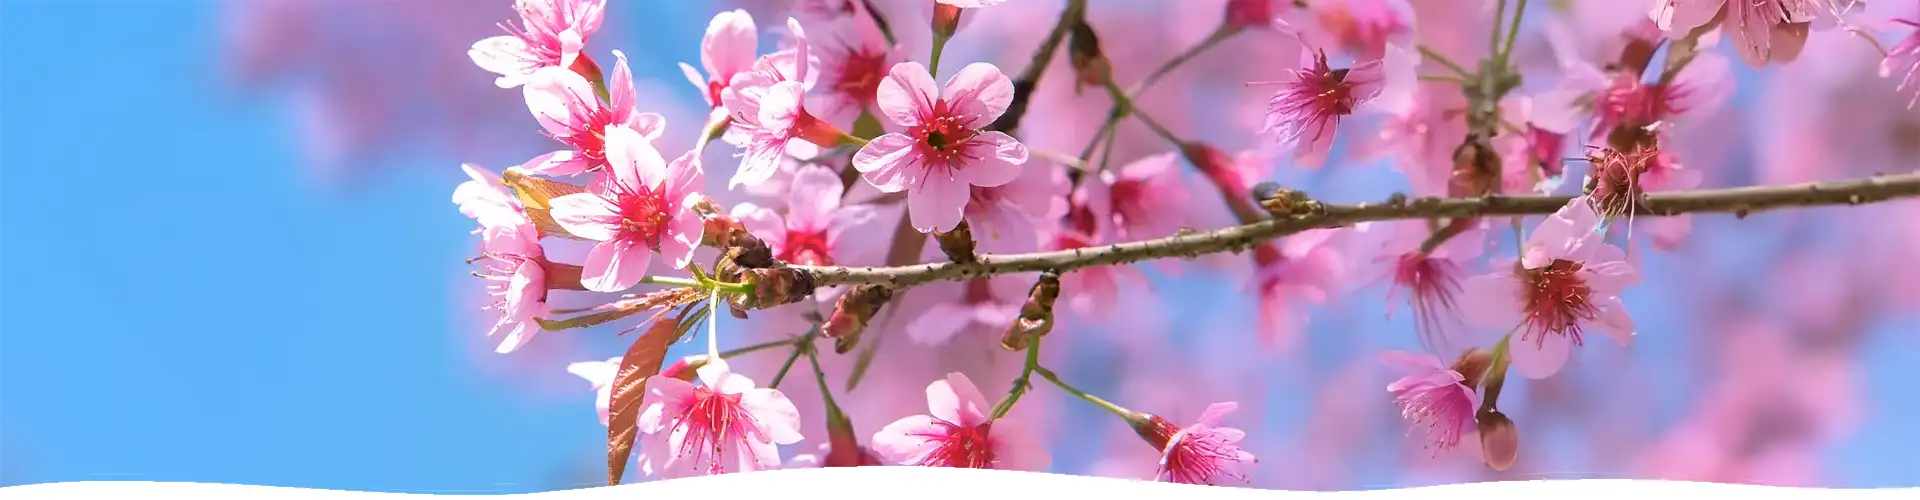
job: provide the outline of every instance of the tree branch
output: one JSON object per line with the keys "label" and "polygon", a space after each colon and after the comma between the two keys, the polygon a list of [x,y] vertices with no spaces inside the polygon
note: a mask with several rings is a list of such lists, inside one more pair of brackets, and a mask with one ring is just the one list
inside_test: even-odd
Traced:
{"label": "tree branch", "polygon": [[[1464,198],[1423,197],[1410,199],[1398,194],[1386,202],[1325,206],[1310,213],[1194,234],[1072,250],[1005,255],[980,255],[976,263],[959,264],[947,262],[876,268],[819,266],[791,266],[812,274],[817,287],[845,284],[878,284],[899,288],[937,281],[968,279],[994,275],[1051,270],[1063,272],[1090,267],[1120,264],[1175,257],[1191,258],[1207,254],[1243,251],[1265,241],[1308,230],[1338,227],[1366,221],[1550,214],[1567,205],[1572,196],[1495,196]],[[1739,216],[1770,209],[1832,205],[1856,205],[1920,196],[1920,172],[1833,182],[1684,191],[1650,194],[1638,205],[1637,216],[1668,216],[1689,213],[1733,213]]]}

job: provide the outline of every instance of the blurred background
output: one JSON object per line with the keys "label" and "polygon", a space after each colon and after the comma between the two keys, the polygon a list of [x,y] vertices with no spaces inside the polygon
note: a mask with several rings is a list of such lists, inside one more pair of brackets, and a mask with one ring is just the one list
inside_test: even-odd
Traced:
{"label": "blurred background", "polygon": [[[482,285],[462,262],[478,252],[470,224],[448,201],[464,161],[499,170],[554,148],[528,116],[519,91],[498,89],[465,50],[515,17],[507,0],[256,1],[252,2],[0,2],[0,457],[0,485],[102,480],[185,481],[424,493],[521,493],[602,485],[605,428],[595,418],[592,387],[565,366],[620,355],[618,328],[549,332],[513,355],[494,355]],[[1557,378],[1509,383],[1501,406],[1522,429],[1520,460],[1511,471],[1489,472],[1467,448],[1433,457],[1407,429],[1383,387],[1398,375],[1375,360],[1384,349],[1420,349],[1405,309],[1389,318],[1385,287],[1370,286],[1303,310],[1306,334],[1288,351],[1260,350],[1253,300],[1227,275],[1195,266],[1147,269],[1153,285],[1127,288],[1122,317],[1071,319],[1049,341],[1048,363],[1083,387],[1129,407],[1187,421],[1214,400],[1241,403],[1227,424],[1248,431],[1255,488],[1338,490],[1540,478],[1626,477],[1854,488],[1920,486],[1920,256],[1920,209],[1908,204],[1694,219],[1691,239],[1674,251],[1634,247],[1649,280],[1625,296],[1640,328],[1633,347],[1590,341]],[[1879,56],[1863,41],[1832,31],[1815,33],[1802,61],[1757,72],[1734,62],[1738,91],[1681,146],[1710,186],[1795,182],[1915,169],[1920,120],[1873,70]],[[671,133],[690,134],[707,109],[675,65],[699,61],[698,41],[714,12],[744,6],[755,16],[766,51],[791,7],[784,1],[672,2],[609,0],[606,24],[588,48],[605,65],[610,48],[625,51],[639,81],[641,108],[667,116]],[[1228,42],[1172,75],[1141,103],[1170,126],[1229,148],[1252,147],[1267,89],[1243,87],[1295,64],[1276,34],[1255,32]],[[988,334],[972,345],[915,350],[896,340],[858,391],[841,398],[863,434],[924,407],[919,390],[942,370],[969,370],[991,398],[1005,389],[1014,357],[991,347]],[[1098,0],[1089,13],[1122,82],[1132,82],[1218,25],[1224,1]],[[1043,386],[1017,412],[1044,429],[1057,472],[1133,477],[1151,473],[1152,453],[1117,420]],[[947,50],[947,61],[988,60],[1017,73],[1064,2],[1020,0],[983,12]],[[1274,178],[1335,201],[1379,199],[1408,185],[1385,161],[1357,153],[1381,126],[1361,120],[1343,137],[1334,166],[1314,172],[1277,165]],[[1034,147],[1076,153],[1107,110],[1100,93],[1073,94],[1063,53],[1044,82],[1021,134]],[[1536,2],[1522,36],[1522,64],[1552,65],[1542,25],[1643,14],[1636,1]],[[1461,38],[1484,40],[1479,0],[1413,0],[1422,20],[1458,17]],[[914,58],[926,53],[925,4],[879,1]],[[1137,122],[1124,124],[1115,162],[1171,151]],[[1885,19],[1920,15],[1910,4],[1867,11],[1882,44],[1908,35]],[[789,333],[728,320],[736,346]],[[763,381],[785,356],[759,353],[734,365]],[[817,396],[808,384],[789,389],[818,437]],[[1197,210],[1220,208],[1198,176],[1190,176]],[[1356,282],[1379,271],[1355,250]],[[730,173],[729,152],[712,152],[707,163]]]}

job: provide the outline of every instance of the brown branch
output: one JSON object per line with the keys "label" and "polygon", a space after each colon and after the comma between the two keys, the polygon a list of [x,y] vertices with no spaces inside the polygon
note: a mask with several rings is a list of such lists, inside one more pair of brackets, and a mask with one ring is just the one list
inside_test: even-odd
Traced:
{"label": "brown branch", "polygon": [[1017,128],[1029,106],[1032,96],[1057,48],[1066,37],[1070,28],[1083,20],[1088,0],[1069,0],[1055,25],[1041,45],[1034,52],[1028,65],[1018,77],[1013,80],[1014,98],[1007,111],[989,125],[988,129],[1011,134]]}
{"label": "brown branch", "polygon": [[[897,289],[930,282],[976,278],[984,276],[1050,270],[1062,272],[1091,267],[1120,264],[1175,257],[1191,258],[1206,254],[1243,251],[1265,241],[1308,230],[1338,227],[1366,221],[1550,214],[1568,204],[1570,196],[1494,196],[1463,198],[1424,197],[1411,199],[1398,195],[1385,202],[1324,206],[1322,210],[1287,218],[1270,220],[1201,233],[1073,250],[1006,255],[980,255],[975,263],[959,264],[948,262],[877,268],[814,266],[793,266],[813,274],[816,286],[847,284],[880,284]],[[1832,205],[1857,205],[1920,196],[1920,172],[1833,182],[1668,192],[1648,195],[1635,214],[1642,216],[1668,216],[1689,213],[1731,213],[1741,216],[1770,209]]]}

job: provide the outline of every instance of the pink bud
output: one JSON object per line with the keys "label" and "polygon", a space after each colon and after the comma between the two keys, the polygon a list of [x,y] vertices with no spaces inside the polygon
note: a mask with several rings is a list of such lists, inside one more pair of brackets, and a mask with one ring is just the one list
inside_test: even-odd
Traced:
{"label": "pink bud", "polygon": [[1514,423],[1497,410],[1490,409],[1480,412],[1477,418],[1477,425],[1485,463],[1490,468],[1496,471],[1504,471],[1512,466],[1517,457],[1519,436]]}
{"label": "pink bud", "polygon": [[1225,10],[1224,29],[1234,30],[1269,26],[1278,15],[1276,0],[1230,0]]}

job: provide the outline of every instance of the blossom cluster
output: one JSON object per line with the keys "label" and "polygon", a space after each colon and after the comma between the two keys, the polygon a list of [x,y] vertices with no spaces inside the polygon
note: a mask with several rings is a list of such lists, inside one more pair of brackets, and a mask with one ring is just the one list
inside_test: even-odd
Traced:
{"label": "blossom cluster", "polygon": [[[1815,30],[1856,30],[1845,7],[1814,0],[1657,0],[1604,30],[1549,26],[1554,71],[1528,71],[1515,42],[1527,0],[1488,2],[1494,45],[1476,49],[1433,32],[1466,30],[1410,0],[1229,0],[1204,40],[1125,89],[1101,32],[1084,14],[1099,3],[1070,0],[1029,69],[950,60],[997,29],[1046,30],[993,14],[1026,0],[928,0],[916,11],[860,0],[796,1],[772,51],[762,50],[762,20],[741,9],[715,14],[699,43],[699,63],[679,66],[708,111],[701,123],[671,123],[641,99],[625,52],[598,48],[607,0],[516,0],[517,22],[471,46],[469,57],[499,88],[517,92],[554,149],[497,172],[471,163],[452,200],[482,235],[476,275],[488,281],[498,353],[513,353],[546,331],[621,323],[644,331],[625,356],[570,366],[599,391],[597,409],[609,427],[610,474],[616,483],[633,448],[643,475],[666,478],[808,466],[912,465],[1045,471],[1052,463],[1040,426],[1014,412],[1041,381],[1118,417],[1158,459],[1147,479],[1196,484],[1246,483],[1258,460],[1227,421],[1237,403],[1217,400],[1184,426],[1070,385],[1041,355],[1041,345],[1073,345],[1055,326],[1099,322],[1126,309],[1125,296],[1150,289],[1146,258],[1099,260],[1130,243],[1173,240],[1208,230],[1324,216],[1328,204],[1271,182],[1276,160],[1301,170],[1331,168],[1356,119],[1382,123],[1362,151],[1389,160],[1414,196],[1465,198],[1576,193],[1541,220],[1465,213],[1314,228],[1204,256],[1200,266],[1232,269],[1258,305],[1260,347],[1282,353],[1300,347],[1307,308],[1334,300],[1378,274],[1410,310],[1425,352],[1388,351],[1382,359],[1405,373],[1383,391],[1436,456],[1467,443],[1492,470],[1513,466],[1520,446],[1518,426],[1497,405],[1509,371],[1534,380],[1554,377],[1597,333],[1619,346],[1631,345],[1638,331],[1622,297],[1643,279],[1636,251],[1673,251],[1689,239],[1689,214],[1650,214],[1650,194],[1698,189],[1704,178],[1677,142],[1721,106],[1734,87],[1734,64],[1760,69],[1796,59]],[[1237,103],[1260,117],[1240,135],[1257,140],[1239,154],[1182,134],[1147,103],[1145,88],[1226,39],[1255,36],[1286,65],[1261,65],[1244,86],[1262,95]],[[880,268],[914,274],[916,265],[986,265],[996,256],[1039,253],[1086,260],[1070,269],[988,273],[907,285],[895,281],[833,282],[835,269]],[[1006,396],[995,401],[965,373],[877,347],[890,334],[916,345],[1019,353]],[[1076,130],[1021,128],[1025,116],[1050,112],[1090,88],[1112,111]],[[1885,51],[1879,71],[1892,89],[1920,96],[1920,43],[1910,38]],[[778,334],[772,342],[722,352],[717,318],[722,309]],[[914,402],[861,434],[852,417],[875,413],[836,405],[835,391]],[[1150,128],[1157,152],[1111,163],[1125,122]],[[799,394],[778,387],[793,368],[818,380],[819,415],[800,411]],[[784,367],[766,381],[733,370],[758,351],[789,351]],[[663,352],[704,322],[708,353],[666,362]],[[782,454],[809,438],[814,425],[826,429],[818,453]],[[564,307],[554,292],[600,298],[587,308]],[[1071,74],[1042,79],[1058,47]],[[1050,151],[1062,134],[1086,143],[1083,151]],[[886,370],[888,381],[850,388],[868,370]],[[823,362],[850,379],[846,389],[831,387]],[[709,185],[708,169],[720,170],[724,188]],[[582,256],[567,255],[567,241],[587,247]],[[1725,39],[1735,57],[1715,51]]]}

